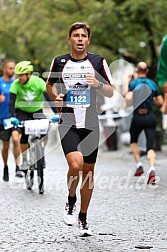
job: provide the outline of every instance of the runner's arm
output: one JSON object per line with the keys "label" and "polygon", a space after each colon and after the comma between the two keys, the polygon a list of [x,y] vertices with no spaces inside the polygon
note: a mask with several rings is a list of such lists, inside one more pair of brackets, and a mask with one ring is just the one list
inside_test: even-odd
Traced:
{"label": "runner's arm", "polygon": [[46,90],[49,96],[54,100],[55,100],[57,96],[58,96],[56,87],[51,83],[48,81],[46,83]]}
{"label": "runner's arm", "polygon": [[10,92],[10,99],[9,108],[10,116],[13,117],[15,113],[15,108],[16,94]]}
{"label": "runner's arm", "polygon": [[97,90],[104,96],[110,98],[113,96],[113,86],[110,84],[105,84],[101,82],[97,85],[99,86],[99,85],[103,86],[99,89]]}
{"label": "runner's arm", "polygon": [[128,91],[125,95],[125,106],[126,108],[132,104],[133,100],[133,91]]}
{"label": "runner's arm", "polygon": [[62,93],[58,94],[57,89],[53,84],[48,81],[47,80],[46,86],[46,90],[50,97],[55,101],[56,107],[62,107],[63,105],[63,99],[64,95]]}
{"label": "runner's arm", "polygon": [[101,77],[99,82],[98,80],[98,86],[97,86],[99,93],[105,97],[111,98],[113,96],[114,92],[113,85],[112,86],[113,82],[113,81],[110,70],[107,63],[105,59],[102,60],[101,68],[101,72],[100,72],[102,79]]}
{"label": "runner's arm", "polygon": [[104,83],[96,79],[95,76],[91,75],[93,74],[87,73],[86,77],[86,81],[88,85],[93,87],[97,88],[97,89],[102,95],[107,97],[109,98],[113,96],[113,87],[112,85],[108,83]]}
{"label": "runner's arm", "polygon": [[155,105],[162,106],[163,104],[163,99],[162,95],[159,95],[155,97],[153,101]]}
{"label": "runner's arm", "polygon": [[54,101],[45,90],[43,94],[46,101],[48,101],[48,102],[50,106],[50,107],[54,113],[58,113],[58,110],[57,109]]}

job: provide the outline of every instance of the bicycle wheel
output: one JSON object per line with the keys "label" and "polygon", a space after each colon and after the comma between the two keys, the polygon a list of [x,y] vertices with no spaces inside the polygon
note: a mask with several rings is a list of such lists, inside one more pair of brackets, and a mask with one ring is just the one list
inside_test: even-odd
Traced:
{"label": "bicycle wheel", "polygon": [[42,194],[43,194],[44,190],[44,175],[43,171],[44,163],[44,148],[43,148],[41,143],[40,142],[36,144],[35,147],[37,160],[36,164],[37,168],[38,184],[39,193]]}
{"label": "bicycle wheel", "polygon": [[27,189],[30,190],[32,189],[34,182],[34,171],[32,170],[26,170],[25,173],[25,178]]}
{"label": "bicycle wheel", "polygon": [[33,144],[32,146],[29,142],[29,150],[30,160],[27,159],[27,168],[29,169],[25,170],[25,178],[27,189],[30,190],[32,189],[34,182],[34,170],[33,166],[35,158],[35,150],[33,146]]}

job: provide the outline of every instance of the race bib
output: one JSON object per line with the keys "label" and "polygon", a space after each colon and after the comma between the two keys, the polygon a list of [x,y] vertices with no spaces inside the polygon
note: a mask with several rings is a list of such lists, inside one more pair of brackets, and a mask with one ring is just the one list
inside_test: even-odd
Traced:
{"label": "race bib", "polygon": [[87,73],[92,74],[94,77],[95,73],[93,66],[88,59],[87,60],[83,60],[76,62],[69,60],[65,66],[62,72],[62,78],[67,92],[66,95],[66,105],[67,107],[78,108],[86,108],[90,106],[90,88],[87,84],[86,77]]}
{"label": "race bib", "polygon": [[77,108],[85,108],[90,106],[90,88],[88,87],[82,87],[82,86],[77,88],[73,88],[69,90],[68,91],[66,97],[66,104],[68,107]]}

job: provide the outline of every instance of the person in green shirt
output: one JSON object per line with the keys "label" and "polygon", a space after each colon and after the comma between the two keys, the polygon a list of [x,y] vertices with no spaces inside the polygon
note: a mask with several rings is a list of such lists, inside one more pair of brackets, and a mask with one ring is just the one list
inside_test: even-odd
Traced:
{"label": "person in green shirt", "polygon": [[[10,90],[10,105],[9,107],[10,115],[12,118],[12,123],[17,126],[19,121],[32,120],[42,118],[47,118],[43,113],[43,104],[45,94],[48,101],[46,89],[46,85],[45,81],[41,78],[32,74],[34,69],[32,63],[29,61],[20,61],[15,67],[15,73],[17,76],[16,80],[12,84]],[[27,156],[26,152],[29,146],[28,143],[28,135],[25,135],[24,126],[21,130],[20,148],[22,153],[23,162],[22,167],[27,161]],[[56,108],[52,108],[53,112],[57,113],[56,112]],[[23,169],[23,167],[20,168]]]}
{"label": "person in green shirt", "polygon": [[161,90],[164,94],[164,102],[162,107],[161,110],[164,114],[167,114],[167,33],[163,38],[160,46],[158,62],[157,67],[157,76],[158,84]]}
{"label": "person in green shirt", "polygon": [[[46,89],[46,84],[42,78],[32,75],[33,67],[31,64],[26,61],[23,62],[25,63],[21,62],[16,65],[15,72],[16,73],[18,78],[13,82],[10,89],[12,106],[13,104],[15,105],[11,107],[11,113],[12,117],[14,115],[12,109],[15,108],[17,113],[21,111],[29,113],[32,113],[40,111],[43,107],[43,96]],[[22,65],[24,66],[24,64],[27,64],[25,68]],[[21,69],[19,66],[21,65]]]}

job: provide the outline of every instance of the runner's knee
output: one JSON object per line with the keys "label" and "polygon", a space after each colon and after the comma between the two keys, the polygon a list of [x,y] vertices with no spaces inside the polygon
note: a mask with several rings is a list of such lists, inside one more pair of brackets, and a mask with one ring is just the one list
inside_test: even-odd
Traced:
{"label": "runner's knee", "polygon": [[147,155],[148,159],[155,158],[156,156],[155,151],[153,149],[149,149],[147,152]]}

